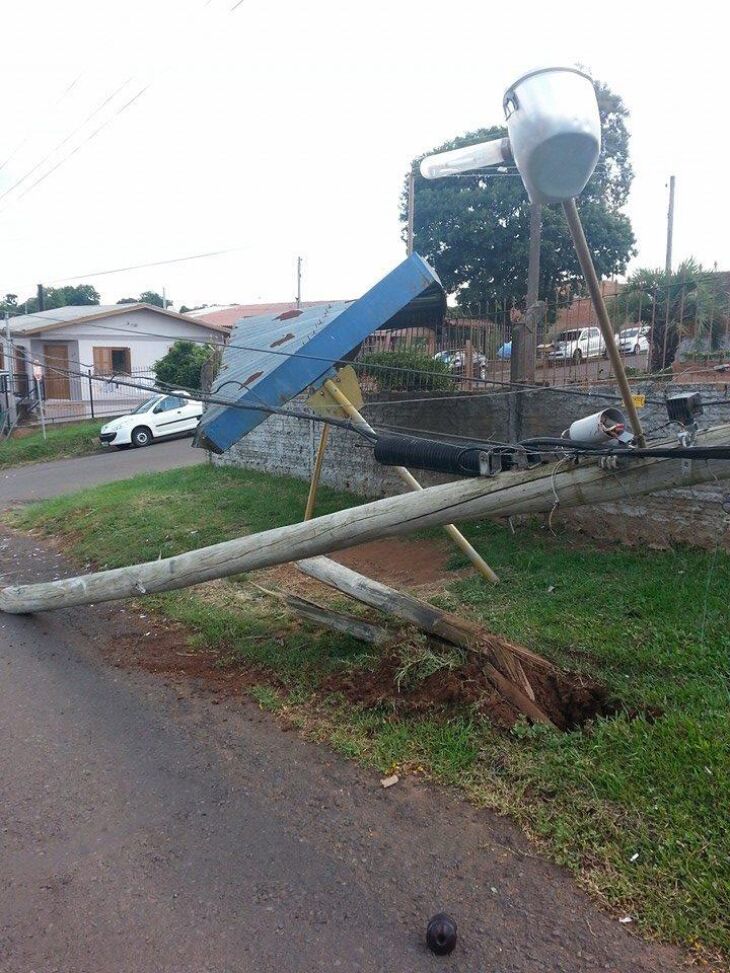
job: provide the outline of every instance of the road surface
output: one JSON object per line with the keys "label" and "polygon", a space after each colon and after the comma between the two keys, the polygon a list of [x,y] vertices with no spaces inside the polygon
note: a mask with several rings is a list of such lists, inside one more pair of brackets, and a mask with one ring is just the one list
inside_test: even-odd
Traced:
{"label": "road surface", "polygon": [[79,489],[128,478],[143,472],[157,472],[207,461],[206,451],[191,447],[191,439],[187,437],[153,444],[146,448],[121,451],[112,449],[82,457],[29,464],[0,471],[0,509],[10,503],[51,498]]}
{"label": "road surface", "polygon": [[[155,624],[127,604],[28,616],[0,616],[0,969],[4,973],[329,973],[411,973],[453,970],[462,973],[630,973],[679,971],[682,958],[675,951],[642,943],[580,892],[566,873],[540,860],[514,827],[495,815],[465,805],[446,792],[408,779],[385,791],[373,774],[290,732],[241,698],[213,698],[204,686],[179,677],[125,669],[114,655],[127,637],[156,639]],[[71,569],[58,554],[29,538],[0,532],[0,582],[49,579]],[[455,916],[461,934],[451,958],[435,959],[422,941],[428,917],[443,908]]]}

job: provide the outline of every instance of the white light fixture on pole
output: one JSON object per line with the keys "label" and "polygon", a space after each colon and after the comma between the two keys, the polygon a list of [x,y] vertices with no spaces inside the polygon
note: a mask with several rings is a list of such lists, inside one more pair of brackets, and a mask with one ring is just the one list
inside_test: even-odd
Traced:
{"label": "white light fixture on pole", "polygon": [[521,76],[505,93],[503,102],[509,139],[499,139],[427,157],[421,162],[421,173],[427,180],[453,175],[489,165],[498,165],[514,159],[532,204],[562,204],[606,347],[633,431],[639,444],[644,445],[643,433],[588,246],[586,242],[575,201],[591,177],[599,157],[601,145],[601,122],[592,78],[573,67],[549,67],[537,69]]}

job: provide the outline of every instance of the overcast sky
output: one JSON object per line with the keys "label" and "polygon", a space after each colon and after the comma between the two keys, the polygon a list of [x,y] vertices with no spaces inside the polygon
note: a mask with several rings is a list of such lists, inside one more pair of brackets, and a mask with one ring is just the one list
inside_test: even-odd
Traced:
{"label": "overcast sky", "polygon": [[[295,291],[296,256],[304,256],[304,299],[355,298],[404,257],[397,208],[403,177],[413,156],[470,129],[502,122],[501,97],[509,83],[535,64],[580,62],[622,96],[631,112],[632,154],[636,175],[628,208],[640,248],[636,264],[657,266],[664,262],[668,176],[677,175],[675,262],[692,255],[709,267],[730,268],[727,194],[715,177],[727,169],[728,127],[726,114],[728,46],[715,3],[696,0],[688,17],[660,16],[656,4],[574,2],[491,4],[478,0],[366,0],[241,0],[175,0],[4,1],[0,98],[0,291],[29,296],[38,280],[49,284],[80,275],[96,285],[106,303],[164,286],[176,305],[291,300]],[[223,256],[93,278],[93,272],[237,247]]]}

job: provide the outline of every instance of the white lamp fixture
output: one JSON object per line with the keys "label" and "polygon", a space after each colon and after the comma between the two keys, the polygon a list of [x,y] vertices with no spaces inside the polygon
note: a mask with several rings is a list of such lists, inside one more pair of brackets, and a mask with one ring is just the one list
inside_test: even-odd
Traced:
{"label": "white lamp fixture", "polygon": [[421,174],[429,180],[515,160],[531,202],[545,204],[564,202],[580,194],[594,170],[601,148],[601,131],[597,100],[591,78],[580,70],[569,67],[549,67],[531,71],[519,78],[506,92],[503,100],[509,138],[495,140],[426,157],[421,162]]}

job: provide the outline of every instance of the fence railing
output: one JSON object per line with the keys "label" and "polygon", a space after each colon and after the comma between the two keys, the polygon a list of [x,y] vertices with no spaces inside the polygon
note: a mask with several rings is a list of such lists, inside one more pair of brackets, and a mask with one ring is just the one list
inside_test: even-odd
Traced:
{"label": "fence railing", "polygon": [[[473,390],[510,384],[512,372],[512,338],[516,326],[524,323],[524,311],[514,305],[499,302],[485,305],[479,317],[459,317],[452,313],[441,328],[418,328],[376,332],[363,345],[355,363],[364,385],[371,390]],[[651,293],[627,289],[609,281],[604,284],[604,296],[615,331],[614,337],[630,378],[673,368],[701,381],[721,381],[714,369],[718,363],[730,361],[730,299],[718,297],[698,299],[696,282],[686,282],[667,293],[656,287]],[[557,295],[545,302],[545,311],[536,336],[535,384],[544,385],[569,385],[588,386],[614,382],[614,373],[589,297]]]}

